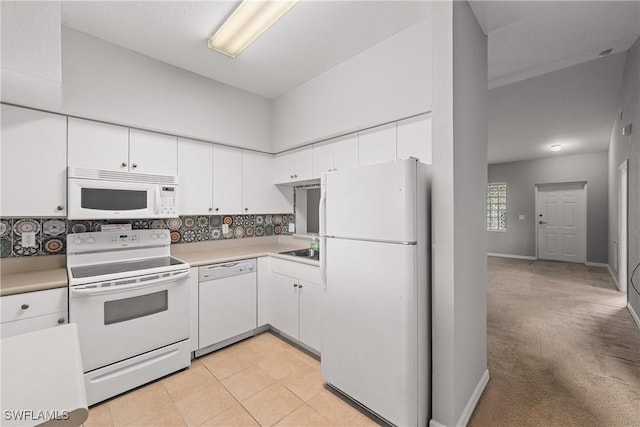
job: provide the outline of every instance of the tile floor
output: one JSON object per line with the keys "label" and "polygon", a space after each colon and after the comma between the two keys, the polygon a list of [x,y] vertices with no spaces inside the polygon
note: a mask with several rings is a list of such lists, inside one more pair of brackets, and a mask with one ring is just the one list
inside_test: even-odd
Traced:
{"label": "tile floor", "polygon": [[320,374],[320,362],[271,333],[267,332],[194,360],[188,369],[166,377],[92,407],[84,427],[107,426],[273,426],[366,426],[379,425],[375,420],[334,393],[325,385]]}

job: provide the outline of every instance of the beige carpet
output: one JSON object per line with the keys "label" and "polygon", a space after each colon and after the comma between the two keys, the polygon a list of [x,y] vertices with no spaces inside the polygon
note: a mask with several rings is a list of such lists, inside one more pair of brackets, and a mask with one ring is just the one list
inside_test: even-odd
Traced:
{"label": "beige carpet", "polygon": [[488,361],[491,378],[470,421],[469,426],[640,426],[640,331],[626,308],[626,295],[616,291],[606,269],[575,264],[541,261],[530,261],[489,257],[488,334]]}

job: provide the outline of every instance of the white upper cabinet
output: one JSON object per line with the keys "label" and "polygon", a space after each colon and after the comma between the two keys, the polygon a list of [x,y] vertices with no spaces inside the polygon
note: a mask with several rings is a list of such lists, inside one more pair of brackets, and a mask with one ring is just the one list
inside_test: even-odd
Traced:
{"label": "white upper cabinet", "polygon": [[311,179],[313,163],[312,158],[312,147],[306,147],[280,154],[275,157],[274,174],[274,184],[293,183]]}
{"label": "white upper cabinet", "polygon": [[432,164],[432,140],[431,136],[432,128],[432,118],[422,115],[401,121],[397,123],[397,159],[405,159],[411,157],[417,158],[423,163]]}
{"label": "white upper cabinet", "polygon": [[233,214],[239,214],[243,212],[242,189],[243,191],[242,178],[242,151],[239,149],[217,145],[213,145],[213,203],[214,213]]}
{"label": "white upper cabinet", "polygon": [[178,211],[180,215],[209,215],[213,213],[213,145],[206,142],[180,138],[178,142],[179,209]]}
{"label": "white upper cabinet", "polygon": [[129,171],[129,128],[69,117],[68,122],[68,163],[70,167],[77,167],[106,170]]}
{"label": "white upper cabinet", "polygon": [[363,131],[358,133],[359,142],[358,146],[359,156],[359,167],[396,160],[396,123],[392,123]]}
{"label": "white upper cabinet", "polygon": [[134,129],[130,129],[129,136],[129,153],[130,171],[140,173],[162,175],[177,175],[177,137],[166,135],[143,131]]}
{"label": "white upper cabinet", "polygon": [[313,178],[320,178],[322,173],[334,171],[354,168],[358,166],[358,139],[357,134],[353,134],[335,139],[326,142],[313,145]]}
{"label": "white upper cabinet", "polygon": [[68,166],[151,174],[172,175],[177,175],[177,137],[137,130],[115,125],[74,118],[69,118],[68,129]]}
{"label": "white upper cabinet", "polygon": [[18,107],[2,105],[1,143],[1,216],[34,216],[45,217],[66,216],[66,131],[67,117]]}
{"label": "white upper cabinet", "polygon": [[248,214],[263,213],[271,213],[271,197],[272,193],[275,189],[275,185],[270,180],[264,178],[272,176],[273,172],[273,156],[269,154],[265,154],[246,150],[242,150],[242,186],[243,212]]}

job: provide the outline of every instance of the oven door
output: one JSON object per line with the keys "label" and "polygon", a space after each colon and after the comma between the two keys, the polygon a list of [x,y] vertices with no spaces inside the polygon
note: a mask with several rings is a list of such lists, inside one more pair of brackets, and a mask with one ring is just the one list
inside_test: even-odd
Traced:
{"label": "oven door", "polygon": [[189,338],[190,334],[190,290],[188,282],[189,270],[169,276],[158,278],[158,275],[151,275],[148,280],[141,280],[133,284],[104,287],[92,285],[71,286],[69,296],[69,321],[77,324],[85,373],[86,372]]}

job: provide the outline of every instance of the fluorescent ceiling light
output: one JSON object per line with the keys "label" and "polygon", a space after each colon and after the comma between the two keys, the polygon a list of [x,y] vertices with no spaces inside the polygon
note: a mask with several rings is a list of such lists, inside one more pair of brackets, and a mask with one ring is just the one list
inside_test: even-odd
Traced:
{"label": "fluorescent ceiling light", "polygon": [[289,1],[265,0],[243,0],[231,15],[208,41],[208,47],[212,49],[234,58],[236,57],[290,9],[294,6],[297,0]]}
{"label": "fluorescent ceiling light", "polygon": [[550,146],[550,150],[556,152],[562,150],[563,147],[561,145],[557,144]]}

